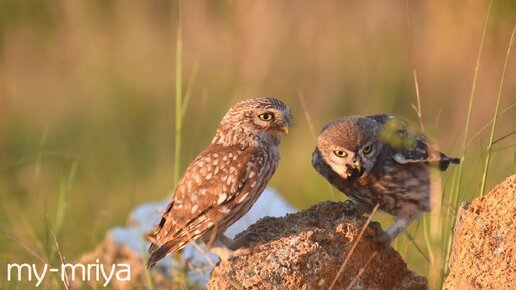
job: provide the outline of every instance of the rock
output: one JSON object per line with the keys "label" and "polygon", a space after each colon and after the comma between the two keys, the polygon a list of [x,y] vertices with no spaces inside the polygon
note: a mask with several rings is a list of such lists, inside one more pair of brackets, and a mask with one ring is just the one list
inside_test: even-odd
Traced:
{"label": "rock", "polygon": [[443,289],[513,289],[516,279],[516,175],[513,175],[497,186],[489,193],[483,197],[475,199],[470,205],[464,203],[458,215],[456,224],[450,265],[450,272],[444,283]]}
{"label": "rock", "polygon": [[[301,212],[278,218],[265,217],[239,235],[251,233],[258,235],[260,242],[248,249],[241,249],[239,254],[230,260],[221,262],[213,271],[206,289],[328,289],[356,239],[367,219],[344,215],[347,208],[346,203],[326,201]],[[350,289],[425,289],[425,279],[408,270],[406,264],[398,253],[392,250],[389,254],[382,245],[363,237],[359,241],[348,262],[338,278],[334,289],[345,289],[356,279]],[[364,236],[373,235],[377,233],[372,227],[367,227]]]}

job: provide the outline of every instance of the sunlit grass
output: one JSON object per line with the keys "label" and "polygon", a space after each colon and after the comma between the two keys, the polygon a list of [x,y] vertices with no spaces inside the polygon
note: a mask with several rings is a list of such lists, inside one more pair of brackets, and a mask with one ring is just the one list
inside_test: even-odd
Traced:
{"label": "sunlit grass", "polygon": [[441,272],[441,283],[443,282],[448,270],[448,265],[451,253],[453,234],[450,229],[455,223],[461,192],[465,191],[462,187],[463,181],[463,175],[465,163],[465,155],[467,147],[469,130],[473,108],[473,104],[475,96],[481,59],[491,11],[493,1],[491,0],[488,6],[485,18],[477,57],[474,72],[470,93],[464,131],[463,143],[461,151],[461,161],[458,168],[453,177],[453,183],[451,184],[457,187],[451,187],[451,190],[449,190],[448,207],[442,228],[443,231],[441,243],[444,255],[441,261],[444,263],[440,266]]}
{"label": "sunlit grass", "polygon": [[177,3],[176,45],[176,63],[175,70],[176,74],[175,85],[175,133],[174,159],[173,186],[175,187],[179,179],[180,174],[182,137],[184,113],[183,104],[183,84],[182,75],[183,71],[182,58],[182,37],[181,10],[180,0]]}
{"label": "sunlit grass", "polygon": [[512,46],[513,46],[514,38],[516,30],[516,24],[510,38],[509,42],[502,72],[502,75],[500,80],[500,84],[497,97],[495,110],[489,140],[487,147],[487,154],[484,168],[482,176],[482,183],[480,189],[480,196],[483,196],[485,190],[487,177],[491,159],[492,148],[494,141],[494,136],[499,113],[500,99],[501,99],[504,86],[506,70],[507,70],[507,66]]}
{"label": "sunlit grass", "polygon": [[[510,38],[497,97],[494,117],[469,140],[468,135],[471,121],[481,59],[493,0],[489,2],[485,19],[469,98],[464,131],[463,144],[461,151],[461,163],[456,171],[451,165],[449,177],[442,186],[440,176],[432,173],[432,201],[432,213],[421,218],[423,229],[414,231],[423,233],[423,249],[419,248],[417,240],[411,234],[407,233],[408,239],[400,239],[396,244],[397,248],[402,249],[407,247],[407,242],[415,246],[419,253],[427,262],[429,285],[430,290],[440,288],[448,272],[453,234],[451,230],[455,221],[460,201],[464,201],[464,197],[461,193],[474,190],[480,197],[484,193],[492,150],[497,119],[501,115],[513,109],[514,103],[500,113],[499,106],[510,52],[514,39],[514,31]],[[485,160],[481,177],[482,183],[479,190],[475,190],[471,185],[464,181],[464,171],[466,167],[466,151],[469,146],[490,123],[492,125],[488,144],[486,148],[486,156],[480,156]],[[417,113],[421,130],[424,131],[419,88],[416,72],[414,68],[414,80],[416,92],[417,106],[412,106]],[[407,8],[410,16],[410,10],[407,3]]]}

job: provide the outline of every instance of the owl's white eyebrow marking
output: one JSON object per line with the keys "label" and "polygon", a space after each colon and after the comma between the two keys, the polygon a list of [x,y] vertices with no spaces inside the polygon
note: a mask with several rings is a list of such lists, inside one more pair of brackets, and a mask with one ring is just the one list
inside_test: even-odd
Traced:
{"label": "owl's white eyebrow marking", "polygon": [[219,205],[221,204],[226,200],[227,196],[225,193],[221,193],[218,198],[217,203]]}

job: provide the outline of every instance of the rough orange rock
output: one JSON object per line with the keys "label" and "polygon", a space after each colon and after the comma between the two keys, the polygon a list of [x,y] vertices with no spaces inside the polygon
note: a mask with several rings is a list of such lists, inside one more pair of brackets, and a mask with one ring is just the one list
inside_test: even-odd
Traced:
{"label": "rough orange rock", "polygon": [[[206,289],[328,289],[356,239],[367,219],[345,216],[346,203],[328,201],[321,203],[306,210],[279,218],[263,218],[241,234],[254,233],[260,237],[258,244],[248,249],[244,249],[236,257],[222,262],[213,271]],[[356,248],[337,281],[334,289],[345,289],[349,286],[353,289],[425,289],[425,279],[408,270],[406,264],[398,253],[393,250],[389,255],[382,246],[366,238],[361,238]],[[377,233],[372,227],[368,227],[364,235],[372,235]]]}
{"label": "rough orange rock", "polygon": [[482,198],[478,198],[469,204],[464,203],[459,213],[455,228],[454,240],[450,265],[450,272],[445,281],[443,289],[515,289],[516,276],[516,175],[513,175],[497,186]]}

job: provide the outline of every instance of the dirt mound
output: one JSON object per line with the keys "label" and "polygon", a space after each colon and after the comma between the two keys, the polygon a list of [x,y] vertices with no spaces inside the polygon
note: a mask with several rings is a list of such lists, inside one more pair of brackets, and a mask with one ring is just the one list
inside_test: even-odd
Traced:
{"label": "dirt mound", "polygon": [[[240,234],[253,233],[259,236],[261,242],[232,259],[223,262],[214,269],[207,287],[211,289],[328,289],[356,239],[367,219],[345,216],[346,204],[337,202],[323,202],[304,211],[279,218],[263,218]],[[337,280],[335,289],[344,289],[349,286],[353,289],[425,289],[425,280],[409,270],[400,255],[394,251],[387,253],[382,246],[366,238],[362,238]],[[368,227],[364,236],[377,234],[373,228]]]}
{"label": "dirt mound", "polygon": [[455,232],[452,255],[450,263],[450,272],[444,284],[444,289],[514,289],[514,283],[516,279],[516,175],[513,175],[497,186],[488,194],[484,197],[475,199],[471,204],[464,203],[459,213],[455,228]]}

